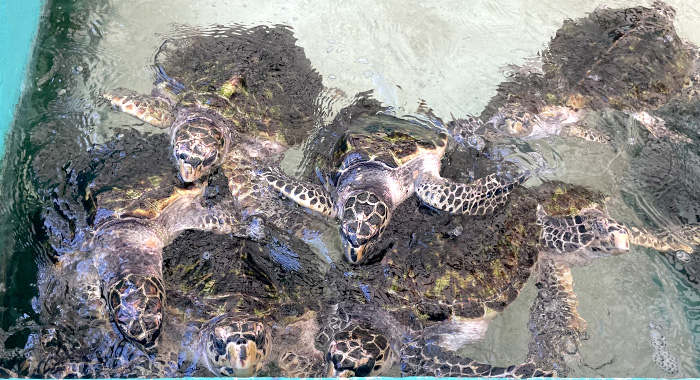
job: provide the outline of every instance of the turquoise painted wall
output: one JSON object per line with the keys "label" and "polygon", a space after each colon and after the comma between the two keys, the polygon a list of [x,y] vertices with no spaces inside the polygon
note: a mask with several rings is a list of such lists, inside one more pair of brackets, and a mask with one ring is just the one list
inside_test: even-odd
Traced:
{"label": "turquoise painted wall", "polygon": [[13,118],[17,103],[24,87],[23,83],[27,75],[27,67],[38,25],[43,0],[0,0],[0,144],[0,163],[4,153],[4,142]]}

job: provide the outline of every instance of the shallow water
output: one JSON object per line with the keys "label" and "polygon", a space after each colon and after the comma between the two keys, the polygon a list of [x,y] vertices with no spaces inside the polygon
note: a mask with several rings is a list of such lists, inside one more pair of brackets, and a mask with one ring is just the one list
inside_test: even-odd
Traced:
{"label": "shallow water", "polygon": [[[77,198],[75,192],[61,187],[73,174],[70,170],[86,163],[61,160],[61,152],[93,149],[114,137],[116,125],[159,134],[158,130],[110,110],[100,97],[104,91],[121,86],[148,94],[153,86],[152,62],[159,46],[168,38],[218,31],[232,25],[288,25],[327,87],[317,106],[328,121],[359,92],[374,90],[374,97],[400,114],[413,114],[422,100],[443,120],[481,112],[511,65],[522,65],[538,55],[565,19],[581,17],[603,3],[611,7],[649,5],[652,1],[563,1],[435,2],[297,2],[283,6],[273,2],[245,1],[200,1],[196,3],[178,0],[173,2],[135,1],[52,2],[50,18],[42,23],[29,91],[22,101],[3,167],[3,194],[10,194],[0,206],[3,217],[0,283],[1,328],[8,333],[0,359],[1,366],[15,370],[22,359],[22,350],[42,310],[31,299],[37,295],[37,271],[53,248],[42,218],[42,210],[54,195]],[[573,271],[582,316],[588,321],[589,339],[581,344],[582,363],[574,365],[570,376],[595,376],[698,377],[700,373],[700,327],[696,323],[700,306],[698,299],[697,259],[685,265],[671,256],[633,247],[628,254],[600,261]],[[615,144],[599,146],[570,139],[547,139],[529,144],[557,166],[554,174],[546,176],[602,190],[609,196],[608,207],[615,218],[640,225],[664,225],[698,220],[695,168],[683,166],[698,161],[697,145],[669,156],[665,146],[655,146],[646,141],[640,127],[628,117],[603,115],[602,122],[615,132]],[[527,354],[529,308],[536,293],[532,279],[516,302],[494,320],[484,341],[464,349],[471,357],[500,365],[520,363]],[[667,336],[667,348],[682,362],[679,374],[668,375],[652,362],[653,349],[649,337],[649,320],[661,324]],[[675,27],[680,36],[700,45],[700,6],[692,1],[668,1],[677,11]],[[302,157],[304,148],[287,153],[284,166],[288,172],[308,173],[312,165]],[[658,181],[634,178],[632,173],[646,173],[645,169],[670,173]],[[339,257],[338,240],[324,241],[334,259]],[[678,180],[666,194],[658,190],[665,181]],[[634,163],[643,160],[659,162],[658,166]]]}

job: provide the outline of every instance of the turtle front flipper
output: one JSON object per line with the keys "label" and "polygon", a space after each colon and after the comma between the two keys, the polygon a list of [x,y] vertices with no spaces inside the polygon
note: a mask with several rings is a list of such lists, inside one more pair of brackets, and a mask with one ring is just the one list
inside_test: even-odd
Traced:
{"label": "turtle front flipper", "polygon": [[435,344],[426,341],[422,336],[403,346],[401,352],[401,376],[458,377],[479,377],[484,378],[503,377],[520,378],[547,377],[553,374],[538,368],[536,364],[532,362],[506,367],[498,367],[476,361],[466,357],[461,357],[449,351],[444,350]]}
{"label": "turtle front flipper", "polygon": [[455,214],[482,215],[490,213],[499,206],[505,204],[508,196],[515,186],[522,183],[528,178],[527,173],[512,180],[508,179],[499,179],[494,173],[468,184],[455,182],[445,178],[427,177],[419,177],[415,188],[416,194],[423,202],[432,207]]}
{"label": "turtle front flipper", "polygon": [[529,345],[528,359],[543,368],[557,371],[557,376],[566,376],[569,369],[569,363],[576,359],[580,340],[586,339],[587,324],[577,311],[578,298],[573,289],[573,280],[570,269],[567,265],[550,259],[540,259],[536,266],[538,295],[530,311],[530,318],[528,326],[532,334],[532,340]]}
{"label": "turtle front flipper", "polygon": [[267,168],[262,170],[260,174],[270,187],[292,200],[301,206],[318,212],[330,218],[335,217],[336,213],[331,196],[322,186],[303,182],[286,176],[276,169],[272,168]]}
{"label": "turtle front flipper", "polygon": [[171,126],[175,119],[173,112],[173,107],[169,101],[163,98],[146,95],[124,88],[117,88],[104,94],[103,97],[110,101],[111,105],[118,110],[159,128],[167,128]]}
{"label": "turtle front flipper", "polygon": [[643,228],[631,227],[627,227],[630,234],[630,243],[636,245],[654,249],[661,252],[666,252],[683,251],[690,254],[695,251],[693,247],[683,241],[684,240],[694,244],[700,244],[700,225],[692,224],[669,229],[661,229],[653,231]]}
{"label": "turtle front flipper", "polygon": [[201,195],[203,191],[203,186],[185,189],[179,188],[175,190],[179,198],[170,204],[158,217],[158,222],[166,233],[168,242],[177,237],[181,231],[189,230],[212,231],[223,234],[232,234],[238,237],[261,241],[266,237],[266,228],[261,218],[256,217],[243,219],[233,202],[224,202],[206,207],[202,202]]}
{"label": "turtle front flipper", "polygon": [[561,134],[563,137],[567,136],[580,138],[589,141],[598,143],[605,144],[609,143],[612,139],[611,135],[606,132],[588,129],[575,124],[573,124],[564,128]]}

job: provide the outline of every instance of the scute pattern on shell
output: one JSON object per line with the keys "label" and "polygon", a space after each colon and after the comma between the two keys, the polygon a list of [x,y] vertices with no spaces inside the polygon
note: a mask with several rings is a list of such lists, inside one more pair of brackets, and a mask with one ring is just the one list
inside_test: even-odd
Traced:
{"label": "scute pattern on shell", "polygon": [[534,236],[539,236],[541,228],[536,222],[536,202],[524,189],[516,188],[511,196],[518,200],[496,210],[493,214],[485,216],[455,216],[444,213],[436,213],[416,201],[406,201],[394,211],[394,217],[404,222],[389,224],[377,249],[384,254],[382,261],[353,268],[352,281],[368,285],[364,293],[354,296],[359,301],[375,304],[395,313],[400,320],[408,325],[419,324],[423,327],[448,319],[452,315],[467,318],[481,318],[492,310],[501,311],[517,297],[520,290],[530,276],[531,269],[537,258],[538,250]]}
{"label": "scute pattern on shell", "polygon": [[213,30],[205,35],[195,35],[184,38],[167,40],[158,51],[155,58],[156,76],[175,92],[181,94],[182,105],[199,104],[231,121],[239,131],[263,138],[280,142],[290,146],[301,143],[311,133],[316,107],[315,100],[323,88],[321,77],[312,67],[302,47],[296,45],[296,40],[290,28],[282,26],[273,27],[259,26],[252,28],[233,27]]}
{"label": "scute pattern on shell", "polygon": [[447,134],[434,131],[406,120],[403,120],[387,116],[377,115],[371,118],[359,118],[352,123],[357,126],[346,132],[337,142],[331,152],[329,163],[330,178],[334,183],[343,171],[355,163],[367,161],[381,162],[391,168],[396,168],[415,158],[425,154],[443,155],[447,144]]}

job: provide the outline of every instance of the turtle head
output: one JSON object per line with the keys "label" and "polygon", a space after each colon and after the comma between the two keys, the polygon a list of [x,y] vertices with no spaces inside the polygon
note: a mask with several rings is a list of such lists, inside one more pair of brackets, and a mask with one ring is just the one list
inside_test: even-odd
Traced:
{"label": "turtle head", "polygon": [[346,200],[342,207],[340,215],[341,229],[341,237],[343,246],[343,250],[347,259],[353,264],[360,264],[368,259],[372,253],[372,247],[379,239],[389,222],[391,210],[387,205],[376,193],[366,191],[362,191],[350,195]]}
{"label": "turtle head", "polygon": [[542,206],[538,206],[538,219],[543,226],[542,241],[543,246],[562,252],[572,253],[584,262],[600,257],[616,256],[629,250],[630,239],[628,230],[621,224],[607,217],[605,213],[596,208],[583,209],[577,215],[560,218],[553,218],[545,214]]}
{"label": "turtle head", "polygon": [[368,324],[361,323],[349,326],[337,332],[331,340],[326,353],[326,359],[328,367],[328,377],[360,377],[381,375],[384,370],[392,366],[396,356],[391,347],[389,339],[374,327]]}
{"label": "turtle head", "polygon": [[233,316],[217,317],[204,329],[201,343],[206,364],[210,371],[217,375],[241,377],[250,377],[260,370],[271,349],[271,339],[269,327],[261,322]]}
{"label": "turtle head", "polygon": [[107,301],[110,311],[119,330],[129,340],[140,345],[148,351],[157,346],[157,339],[160,334],[164,313],[165,292],[162,280],[158,277],[135,274],[129,274],[112,286],[107,293]]}
{"label": "turtle head", "polygon": [[609,218],[601,218],[592,222],[592,229],[595,230],[599,238],[595,240],[591,248],[595,251],[602,252],[607,255],[614,256],[625,252],[629,250],[630,242],[629,232],[623,225]]}
{"label": "turtle head", "polygon": [[225,147],[224,136],[221,130],[206,119],[193,119],[178,128],[173,138],[173,154],[178,164],[180,177],[185,182],[193,182],[209,173],[215,165],[219,162],[221,157],[225,154],[224,149]]}

